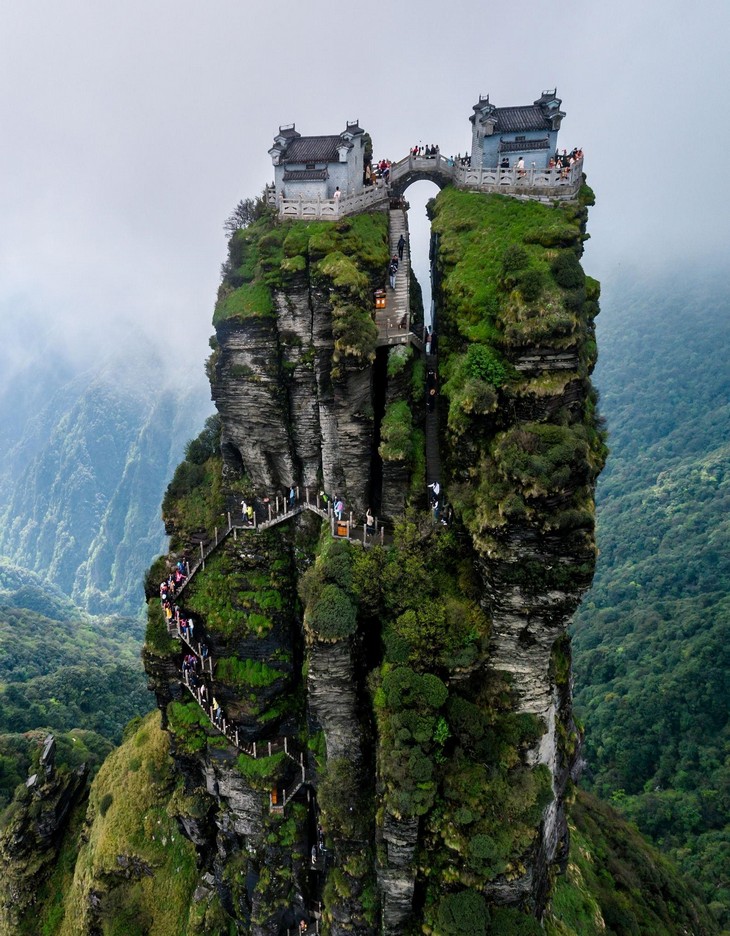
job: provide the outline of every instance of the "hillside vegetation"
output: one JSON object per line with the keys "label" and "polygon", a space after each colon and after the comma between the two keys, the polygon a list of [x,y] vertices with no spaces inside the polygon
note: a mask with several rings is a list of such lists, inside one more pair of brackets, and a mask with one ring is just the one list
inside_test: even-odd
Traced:
{"label": "hillside vegetation", "polygon": [[661,281],[614,293],[603,318],[597,381],[602,393],[602,410],[609,423],[611,455],[599,487],[598,541],[601,555],[594,584],[575,620],[576,708],[586,723],[587,785],[611,801],[703,885],[706,901],[725,926],[730,925],[730,825],[730,735],[728,726],[730,587],[730,376],[725,351],[730,340],[730,309],[722,282],[709,280],[702,283]]}
{"label": "hillside vegetation", "polygon": [[164,546],[164,532],[159,515],[159,501],[187,440],[210,409],[202,383],[202,374],[181,390],[166,389],[159,359],[101,361],[93,371],[59,377],[48,374],[40,361],[0,391],[0,555],[54,583],[80,607],[93,614],[140,613],[142,605],[140,582],[147,564]]}
{"label": "hillside vegetation", "polygon": [[[34,575],[0,560],[0,809],[8,802],[17,784],[25,780],[37,740],[22,735],[39,729],[63,732],[83,728],[103,745],[103,738],[118,744],[124,727],[131,718],[150,709],[152,704],[139,658],[141,622],[134,618],[99,618],[80,611],[63,594]],[[88,747],[98,748],[96,741]]]}

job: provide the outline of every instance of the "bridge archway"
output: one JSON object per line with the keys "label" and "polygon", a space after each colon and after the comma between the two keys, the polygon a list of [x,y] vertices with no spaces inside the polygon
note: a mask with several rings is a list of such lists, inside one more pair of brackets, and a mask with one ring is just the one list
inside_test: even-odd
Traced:
{"label": "bridge archway", "polygon": [[454,166],[453,161],[439,154],[432,156],[416,156],[409,154],[408,156],[391,166],[389,185],[391,194],[397,197],[402,197],[406,189],[414,182],[421,180],[428,180],[433,182],[441,189],[454,181]]}
{"label": "bridge archway", "polygon": [[414,168],[395,180],[391,181],[390,188],[391,193],[396,197],[403,197],[406,190],[412,183],[423,180],[433,182],[441,189],[453,182],[452,175],[443,170],[438,168],[431,170],[420,168]]}

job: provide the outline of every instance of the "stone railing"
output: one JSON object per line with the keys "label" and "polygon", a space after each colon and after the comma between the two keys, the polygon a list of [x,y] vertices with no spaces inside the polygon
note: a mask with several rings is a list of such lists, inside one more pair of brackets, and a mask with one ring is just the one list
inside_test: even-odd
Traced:
{"label": "stone railing", "polygon": [[534,167],[526,167],[520,170],[514,167],[509,169],[491,168],[476,169],[464,166],[453,166],[454,183],[457,187],[472,189],[482,192],[497,193],[530,198],[559,199],[571,199],[576,195],[582,183],[583,159],[581,158],[568,168],[539,169]]}
{"label": "stone railing", "polygon": [[353,214],[381,204],[386,204],[389,197],[388,188],[380,181],[378,184],[365,188],[360,193],[349,195],[344,194],[339,198],[307,198],[300,196],[295,198],[277,197],[273,188],[267,188],[267,202],[278,209],[279,217],[300,220],[336,220],[347,215]]}
{"label": "stone railing", "polygon": [[459,188],[536,199],[570,199],[576,195],[582,182],[583,159],[578,160],[569,168],[539,169],[528,165],[524,169],[474,168],[455,163],[452,159],[440,155],[428,156],[410,154],[391,166],[390,177],[391,186],[400,182],[409,183],[410,179],[431,177],[441,185],[452,183]]}
{"label": "stone railing", "polygon": [[429,156],[410,154],[391,166],[388,186],[380,178],[376,184],[353,195],[342,195],[339,199],[307,198],[300,196],[295,198],[277,197],[274,186],[266,186],[266,201],[277,209],[280,217],[301,220],[333,220],[386,203],[391,195],[396,194],[417,178],[432,178],[441,186],[451,183],[459,188],[547,201],[572,199],[576,196],[582,182],[583,158],[568,168],[541,169],[528,165],[524,169],[474,168],[459,164],[440,154]]}

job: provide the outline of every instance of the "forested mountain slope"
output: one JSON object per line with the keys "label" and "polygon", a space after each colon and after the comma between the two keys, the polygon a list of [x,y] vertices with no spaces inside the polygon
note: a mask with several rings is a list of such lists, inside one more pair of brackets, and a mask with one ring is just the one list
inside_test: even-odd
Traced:
{"label": "forested mountain slope", "polygon": [[678,277],[606,291],[599,337],[601,356],[596,376],[609,429],[611,453],[598,493],[598,543],[601,552],[594,584],[575,620],[575,704],[586,725],[587,784],[614,803],[703,884],[707,901],[723,924],[728,924],[730,848],[730,747],[728,734],[730,585],[730,370],[726,359],[730,335],[730,302],[720,277],[691,280]]}
{"label": "forested mountain slope", "polygon": [[53,582],[79,606],[93,613],[137,612],[141,604],[140,582],[146,565],[164,546],[164,533],[159,514],[159,501],[186,442],[196,432],[210,406],[201,375],[182,390],[165,388],[159,360],[134,360],[121,365],[110,360],[83,374],[63,369],[58,373],[37,361],[0,390],[0,554]]}
{"label": "forested mountain slope", "polygon": [[60,732],[83,729],[77,739],[80,752],[85,747],[98,748],[103,738],[119,743],[123,727],[131,718],[148,710],[151,702],[139,658],[141,622],[135,617],[93,617],[76,608],[60,591],[33,574],[0,560],[0,809],[8,802],[17,784],[26,779],[30,750],[37,746],[38,738],[27,733],[40,729]]}

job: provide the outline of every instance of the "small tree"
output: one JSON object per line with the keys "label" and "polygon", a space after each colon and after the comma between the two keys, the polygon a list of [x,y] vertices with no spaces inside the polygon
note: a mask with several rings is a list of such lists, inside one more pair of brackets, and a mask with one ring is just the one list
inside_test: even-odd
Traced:
{"label": "small tree", "polygon": [[223,226],[229,238],[237,231],[246,228],[254,222],[262,217],[269,211],[269,207],[266,201],[265,193],[258,197],[240,200],[229,217],[225,221]]}

